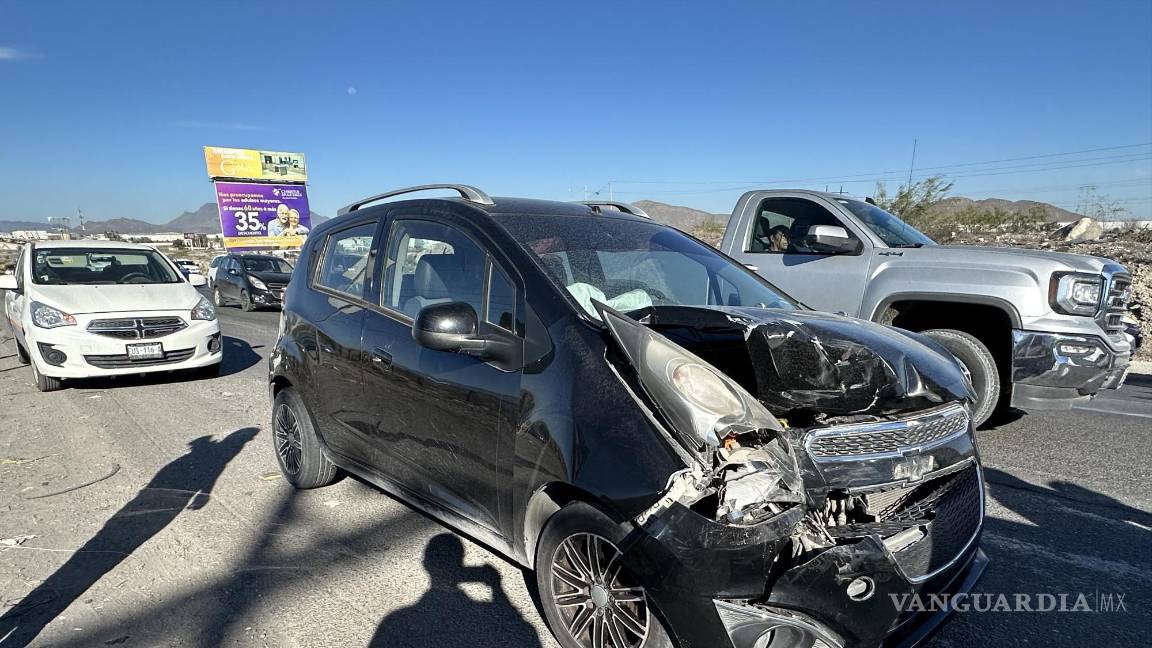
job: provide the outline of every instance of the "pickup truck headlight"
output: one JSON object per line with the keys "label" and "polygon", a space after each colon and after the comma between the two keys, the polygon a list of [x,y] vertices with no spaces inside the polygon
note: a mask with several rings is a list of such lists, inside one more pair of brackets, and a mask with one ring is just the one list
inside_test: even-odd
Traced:
{"label": "pickup truck headlight", "polygon": [[214,306],[206,299],[202,296],[191,312],[191,320],[198,320],[211,321],[216,320],[217,316]]}
{"label": "pickup truck headlight", "polygon": [[1094,275],[1078,273],[1055,273],[1052,278],[1049,293],[1050,305],[1058,312],[1070,315],[1092,316],[1096,313],[1100,304],[1103,287],[1103,278],[1098,275]]}
{"label": "pickup truck headlight", "polygon": [[37,326],[41,328],[51,329],[66,326],[75,326],[77,323],[75,317],[60,310],[39,302],[33,301],[31,304],[31,315],[33,323]]}
{"label": "pickup truck headlight", "polygon": [[252,286],[256,289],[264,291],[268,290],[267,286],[259,279],[255,277],[249,277],[249,281]]}

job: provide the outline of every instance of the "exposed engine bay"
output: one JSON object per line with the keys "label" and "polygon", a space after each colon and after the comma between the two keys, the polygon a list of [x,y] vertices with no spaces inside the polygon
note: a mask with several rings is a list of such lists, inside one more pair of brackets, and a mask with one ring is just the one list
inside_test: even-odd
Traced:
{"label": "exposed engine bay", "polygon": [[[814,313],[728,308],[656,307],[621,315],[606,309],[605,319],[635,370],[635,380],[697,459],[690,468],[674,474],[664,497],[636,520],[641,524],[676,503],[715,523],[735,527],[750,527],[767,523],[791,511],[796,522],[787,529],[793,557],[799,561],[819,550],[873,536],[896,554],[926,538],[941,515],[948,515],[950,545],[967,540],[980,522],[972,502],[981,498],[965,403],[972,395],[952,356],[913,334],[837,316]],[[940,550],[933,560],[913,560],[908,572],[924,575],[940,564]],[[957,498],[968,503],[944,506]]]}

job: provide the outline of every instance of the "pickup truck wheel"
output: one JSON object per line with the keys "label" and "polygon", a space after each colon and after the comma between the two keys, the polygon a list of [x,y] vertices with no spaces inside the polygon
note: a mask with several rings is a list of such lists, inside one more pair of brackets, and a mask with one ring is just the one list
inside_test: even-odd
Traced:
{"label": "pickup truck wheel", "polygon": [[977,427],[983,424],[996,409],[1001,394],[999,373],[993,355],[982,342],[970,334],[950,329],[932,329],[921,332],[926,336],[941,344],[955,355],[967,371],[977,396],[972,415],[973,424]]}
{"label": "pickup truck wheel", "polygon": [[564,507],[549,520],[538,543],[535,577],[541,606],[552,633],[563,648],[673,648],[669,635],[643,588],[620,563],[619,545],[627,535],[627,530],[590,505],[578,502]]}
{"label": "pickup truck wheel", "polygon": [[319,438],[316,434],[312,416],[298,393],[290,387],[279,392],[274,400],[272,426],[274,447],[281,472],[292,485],[300,489],[308,489],[326,486],[337,481],[339,474],[338,468],[325,455]]}

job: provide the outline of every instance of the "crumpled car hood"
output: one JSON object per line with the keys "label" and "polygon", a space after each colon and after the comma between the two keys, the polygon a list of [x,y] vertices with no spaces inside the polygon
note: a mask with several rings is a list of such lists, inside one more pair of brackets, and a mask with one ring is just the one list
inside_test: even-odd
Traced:
{"label": "crumpled car hood", "polygon": [[657,306],[628,314],[655,330],[671,332],[675,329],[738,332],[743,335],[756,385],[750,391],[772,412],[781,417],[797,411],[826,416],[863,415],[883,415],[922,410],[952,402],[973,400],[974,395],[956,359],[940,345],[922,335],[853,318],[817,312],[718,306],[710,307]]}

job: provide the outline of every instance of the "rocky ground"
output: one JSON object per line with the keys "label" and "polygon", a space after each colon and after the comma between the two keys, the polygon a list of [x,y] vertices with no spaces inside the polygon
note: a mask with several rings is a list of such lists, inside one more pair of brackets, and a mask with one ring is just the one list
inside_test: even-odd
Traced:
{"label": "rocky ground", "polygon": [[1140,324],[1146,343],[1136,356],[1142,359],[1152,359],[1152,230],[1087,230],[1087,235],[1069,236],[1068,228],[1058,231],[1049,230],[1018,233],[969,234],[957,233],[948,240],[940,243],[1017,247],[1058,251],[1109,258],[1123,265],[1131,272],[1133,277],[1131,314]]}

